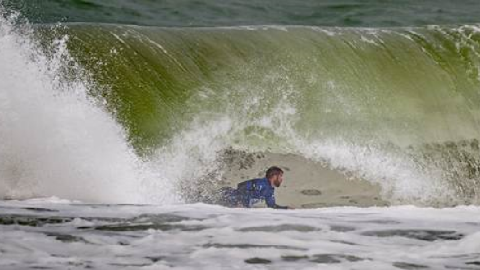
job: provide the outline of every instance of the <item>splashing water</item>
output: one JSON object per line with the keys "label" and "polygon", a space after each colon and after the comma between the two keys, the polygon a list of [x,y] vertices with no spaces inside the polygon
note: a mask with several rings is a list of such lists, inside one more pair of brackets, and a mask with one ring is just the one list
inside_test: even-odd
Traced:
{"label": "splashing water", "polygon": [[[160,195],[155,192],[155,202],[173,202],[173,197],[161,196],[169,193],[166,181],[153,171],[153,165],[140,160],[127,141],[122,127],[94,100],[87,95],[89,88],[96,87],[83,77],[66,80],[62,73],[63,65],[74,63],[68,54],[66,47],[67,35],[56,41],[54,53],[50,56],[42,52],[32,38],[32,32],[28,24],[16,26],[12,23],[19,18],[14,14],[6,18],[0,17],[0,138],[0,198],[26,198],[53,195],[66,198],[92,202],[106,202],[139,203],[152,202],[151,190],[142,188],[150,182],[162,187]],[[80,74],[84,73],[78,65],[73,67]]]}

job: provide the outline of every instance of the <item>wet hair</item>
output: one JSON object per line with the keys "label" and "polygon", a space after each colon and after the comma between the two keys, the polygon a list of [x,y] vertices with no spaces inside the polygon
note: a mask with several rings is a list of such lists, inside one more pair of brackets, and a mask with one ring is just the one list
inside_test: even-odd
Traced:
{"label": "wet hair", "polygon": [[277,175],[283,174],[283,170],[280,168],[276,166],[273,166],[269,168],[266,172],[266,178],[269,179],[274,176]]}

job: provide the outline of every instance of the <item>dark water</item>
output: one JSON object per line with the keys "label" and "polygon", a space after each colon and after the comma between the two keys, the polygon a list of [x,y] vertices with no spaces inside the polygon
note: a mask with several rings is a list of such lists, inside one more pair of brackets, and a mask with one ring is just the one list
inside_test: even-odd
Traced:
{"label": "dark water", "polygon": [[401,26],[415,26],[433,24],[440,25],[474,23],[478,22],[479,1],[467,0],[458,2],[443,0],[439,1],[429,0],[424,1],[408,0],[399,1],[391,0],[384,1],[378,0],[327,0],[319,1],[309,0],[305,1],[283,0],[255,0],[251,1],[237,0],[162,0],[158,1],[146,0],[34,0],[27,1],[16,0],[4,0],[4,5],[20,10],[28,17],[31,22],[48,23],[61,21],[66,22],[96,22],[124,24],[167,26],[221,26],[244,25],[293,25],[382,27]]}

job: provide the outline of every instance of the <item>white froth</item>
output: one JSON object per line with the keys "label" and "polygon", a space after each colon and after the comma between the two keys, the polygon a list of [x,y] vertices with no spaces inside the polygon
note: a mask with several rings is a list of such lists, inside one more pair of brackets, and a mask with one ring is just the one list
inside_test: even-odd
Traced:
{"label": "white froth", "polygon": [[[48,223],[38,227],[0,224],[2,258],[0,269],[19,269],[35,267],[48,267],[52,269],[86,269],[161,269],[165,268],[186,269],[293,269],[397,269],[401,266],[436,269],[457,269],[475,267],[480,249],[480,233],[478,226],[480,219],[480,209],[476,206],[438,209],[407,206],[387,208],[356,208],[352,207],[303,210],[231,209],[206,205],[151,206],[95,206],[52,203],[38,201],[32,202],[0,202],[0,218],[20,217],[38,218],[47,217],[71,218],[65,222]],[[254,258],[269,261],[263,264],[248,263]]]}
{"label": "white froth", "polygon": [[[154,182],[152,175],[139,160],[126,140],[122,127],[106,112],[87,96],[88,88],[95,87],[82,78],[66,81],[62,75],[62,69],[67,62],[72,63],[66,47],[67,37],[57,41],[53,44],[55,51],[52,56],[45,56],[31,38],[32,34],[28,25],[15,26],[23,31],[21,35],[9,21],[0,17],[0,194],[0,198],[25,198],[51,196],[93,202],[125,202],[136,203],[145,202],[145,197],[141,190],[143,182]],[[163,187],[158,193],[168,194],[167,188]],[[75,71],[82,75],[80,67],[74,67]]]}

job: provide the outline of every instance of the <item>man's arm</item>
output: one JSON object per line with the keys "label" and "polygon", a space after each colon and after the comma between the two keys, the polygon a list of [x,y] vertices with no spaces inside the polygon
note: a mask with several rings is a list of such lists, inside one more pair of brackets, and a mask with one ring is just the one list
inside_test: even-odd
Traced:
{"label": "man's arm", "polygon": [[266,203],[269,208],[278,209],[289,209],[289,207],[285,206],[281,206],[276,204],[275,200],[274,193],[268,194],[265,199]]}

